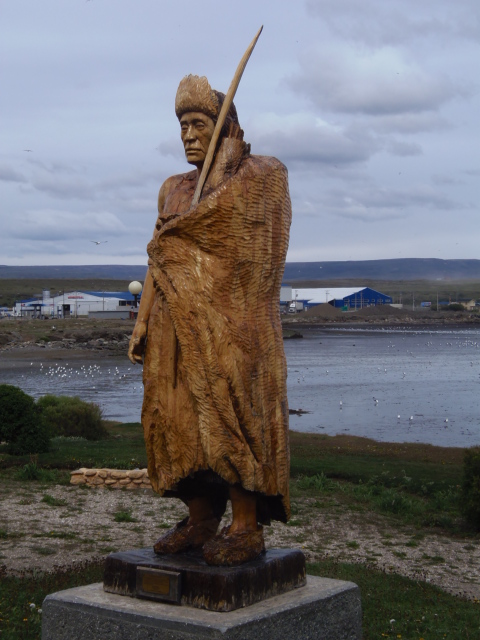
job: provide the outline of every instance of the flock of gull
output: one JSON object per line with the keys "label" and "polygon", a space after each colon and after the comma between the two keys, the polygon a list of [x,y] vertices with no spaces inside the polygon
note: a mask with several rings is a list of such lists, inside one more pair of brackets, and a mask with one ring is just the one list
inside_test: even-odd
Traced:
{"label": "flock of gull", "polygon": [[463,331],[403,331],[404,335],[385,334],[384,330],[345,330],[336,328],[327,332],[306,334],[307,340],[291,342],[286,346],[289,378],[289,406],[294,409],[291,425],[293,429],[329,433],[349,432],[376,439],[435,442],[439,440],[448,445],[464,446],[463,437],[475,440],[469,444],[480,443],[479,389],[480,381],[480,333],[478,329]]}
{"label": "flock of gull", "polygon": [[[401,335],[379,335],[385,332],[334,330],[304,336],[308,339],[285,342],[288,367],[288,397],[290,406],[298,416],[290,420],[293,429],[310,430],[322,429],[330,433],[349,431],[379,439],[382,433],[387,440],[392,434],[410,439],[429,437],[433,441],[441,430],[447,440],[460,436],[470,436],[480,443],[480,421],[478,407],[480,376],[480,331],[405,332]],[[0,370],[0,382],[16,384],[35,397],[49,393],[76,396],[99,403],[108,417],[138,421],[143,396],[142,367],[130,365],[129,360],[97,355],[99,362],[79,361],[77,365],[61,361],[54,363],[31,362],[29,368]]]}

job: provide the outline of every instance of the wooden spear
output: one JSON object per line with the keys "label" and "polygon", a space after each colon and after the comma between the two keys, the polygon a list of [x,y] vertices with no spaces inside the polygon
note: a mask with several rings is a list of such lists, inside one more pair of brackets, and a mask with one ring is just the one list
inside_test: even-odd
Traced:
{"label": "wooden spear", "polygon": [[239,64],[224,100],[220,113],[218,117],[201,172],[191,204],[192,208],[198,204],[206,179],[212,163],[220,133],[224,124],[238,87],[244,71],[250,57],[263,29],[263,24],[248,47]]}

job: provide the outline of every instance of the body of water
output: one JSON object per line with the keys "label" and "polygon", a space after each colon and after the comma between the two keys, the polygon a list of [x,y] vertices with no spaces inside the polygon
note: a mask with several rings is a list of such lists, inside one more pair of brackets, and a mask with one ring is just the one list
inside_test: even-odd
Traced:
{"label": "body of water", "polygon": [[[444,446],[470,446],[480,444],[480,330],[472,328],[421,330],[350,329],[331,327],[302,330],[304,339],[284,341],[288,365],[288,394],[290,408],[309,412],[302,415],[290,415],[290,427],[295,430],[331,434],[345,434],[363,436],[382,441],[421,442]],[[141,379],[142,368],[131,364],[126,357],[112,357],[100,352],[89,353],[74,351],[56,352],[54,360],[46,359],[46,351],[27,356],[20,351],[0,353],[0,383],[14,384],[35,397],[48,393],[80,396],[83,400],[98,402],[107,418],[125,422],[139,421],[143,391]]]}

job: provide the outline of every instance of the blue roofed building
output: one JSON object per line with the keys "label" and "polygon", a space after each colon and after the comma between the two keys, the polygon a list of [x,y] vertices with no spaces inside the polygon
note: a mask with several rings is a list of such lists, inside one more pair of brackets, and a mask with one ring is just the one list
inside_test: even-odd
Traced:
{"label": "blue roofed building", "polygon": [[335,307],[347,310],[355,310],[370,306],[374,306],[393,303],[392,297],[367,287],[349,288],[312,288],[292,289],[293,300],[303,303],[304,310],[322,303],[328,303]]}

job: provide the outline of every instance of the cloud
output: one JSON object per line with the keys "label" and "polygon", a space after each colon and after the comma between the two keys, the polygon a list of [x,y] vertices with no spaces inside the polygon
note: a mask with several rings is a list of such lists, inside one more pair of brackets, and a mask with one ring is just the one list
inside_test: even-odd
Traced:
{"label": "cloud", "polygon": [[93,200],[95,197],[95,190],[92,184],[86,180],[79,177],[71,178],[62,177],[53,176],[40,176],[32,178],[32,186],[37,190],[48,194],[53,197],[61,199],[66,199]]}
{"label": "cloud", "polygon": [[8,166],[4,165],[0,167],[0,181],[8,182],[25,183],[27,182],[26,178],[20,172],[16,171]]}
{"label": "cloud", "polygon": [[249,136],[252,142],[252,149],[254,153],[277,156],[288,165],[323,164],[332,165],[364,162],[380,149],[378,142],[369,133],[351,126],[346,128],[334,127],[323,121],[316,119],[313,115],[301,114],[282,118],[273,114],[268,114],[252,123]]}
{"label": "cloud", "polygon": [[391,220],[416,214],[420,211],[457,211],[466,209],[470,206],[457,202],[429,185],[417,185],[413,187],[397,188],[379,187],[375,185],[360,185],[329,188],[324,190],[311,199],[298,202],[293,198],[293,206],[294,216],[299,215],[316,217],[327,214],[343,218],[359,220],[365,222],[387,222]]}
{"label": "cloud", "polygon": [[128,174],[119,175],[114,177],[108,178],[98,182],[96,186],[101,190],[110,190],[117,191],[118,189],[131,188],[144,188],[146,184],[152,182],[158,183],[158,173],[151,171],[149,172],[132,172]]}
{"label": "cloud", "polygon": [[466,184],[462,181],[457,179],[450,176],[439,174],[433,174],[432,177],[432,181],[435,185],[444,186],[450,186],[461,185]]}
{"label": "cloud", "polygon": [[452,129],[452,125],[444,118],[435,112],[429,111],[420,113],[409,113],[382,115],[377,115],[373,118],[369,118],[368,125],[371,129],[383,134],[396,133],[404,135],[414,135],[421,132],[430,132],[443,131]]}
{"label": "cloud", "polygon": [[417,156],[422,154],[422,147],[418,144],[409,142],[405,142],[393,139],[389,139],[386,144],[386,150],[392,155],[403,157],[410,156]]}
{"label": "cloud", "polygon": [[24,240],[59,241],[70,241],[79,239],[86,240],[102,240],[124,234],[128,231],[125,226],[116,215],[108,212],[101,212],[77,213],[47,209],[28,212],[17,216],[9,231],[10,236]]}
{"label": "cloud", "polygon": [[287,85],[294,91],[308,98],[314,106],[323,110],[352,114],[364,114],[378,116],[417,113],[437,110],[442,105],[463,92],[445,75],[424,71],[412,63],[406,63],[398,53],[392,49],[387,48],[370,53],[349,52],[344,49],[328,47],[330,48],[313,48],[302,54],[299,61],[300,69],[286,78]]}
{"label": "cloud", "polygon": [[159,153],[164,156],[171,156],[179,160],[185,160],[185,155],[182,143],[180,137],[175,138],[171,137],[171,138],[161,142],[159,144],[156,148]]}
{"label": "cloud", "polygon": [[317,17],[326,24],[335,36],[369,46],[377,47],[402,45],[413,40],[437,39],[442,42],[455,40],[461,37],[477,41],[480,37],[480,12],[477,0],[458,0],[454,2],[447,0],[424,0],[420,3],[416,0],[363,0],[359,2],[355,0],[307,0],[306,6],[310,15]]}

